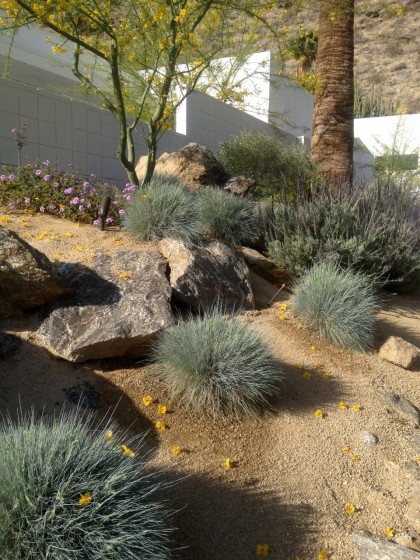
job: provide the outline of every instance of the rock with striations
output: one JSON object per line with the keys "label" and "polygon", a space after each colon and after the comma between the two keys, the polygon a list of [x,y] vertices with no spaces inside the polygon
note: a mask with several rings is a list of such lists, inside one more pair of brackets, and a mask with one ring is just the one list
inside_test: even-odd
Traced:
{"label": "rock with striations", "polygon": [[170,280],[174,297],[180,301],[196,308],[207,307],[217,301],[228,308],[236,308],[253,309],[255,305],[247,266],[241,254],[233,247],[218,241],[209,241],[199,246],[188,246],[182,241],[169,238],[165,238],[158,243],[162,254],[169,260],[170,274]]}
{"label": "rock with striations", "polygon": [[252,189],[256,186],[256,182],[254,179],[248,178],[242,175],[231,177],[231,178],[227,180],[224,186],[224,190],[228,191],[234,194],[241,196],[245,196],[249,194]]}
{"label": "rock with striations", "polygon": [[25,310],[29,310],[71,295],[73,291],[66,282],[60,277],[54,264],[42,253],[30,245],[13,232],[0,226],[0,319],[20,315]]}
{"label": "rock with striations", "polygon": [[158,251],[141,252],[120,251],[112,254],[99,254],[92,262],[89,268],[80,264],[67,263],[61,266],[62,277],[75,289],[75,296],[63,305],[56,304],[47,309],[38,332],[41,342],[54,354],[71,361],[80,362],[85,360],[121,356],[140,356],[145,354],[158,331],[171,325],[173,320],[170,304],[171,288],[166,277],[166,262]]}
{"label": "rock with striations", "polygon": [[420,357],[420,349],[407,341],[399,337],[391,336],[386,341],[381,347],[379,351],[379,356],[384,359],[401,367],[407,369],[411,367]]}
{"label": "rock with striations", "polygon": [[[229,177],[222,165],[216,158],[210,149],[197,143],[191,143],[186,146],[172,153],[164,153],[156,161],[155,173],[160,174],[174,175],[184,182],[187,187],[193,191],[197,190],[202,187],[212,185],[224,186]],[[140,180],[145,174],[147,162],[147,156],[142,156],[136,166],[136,173]]]}

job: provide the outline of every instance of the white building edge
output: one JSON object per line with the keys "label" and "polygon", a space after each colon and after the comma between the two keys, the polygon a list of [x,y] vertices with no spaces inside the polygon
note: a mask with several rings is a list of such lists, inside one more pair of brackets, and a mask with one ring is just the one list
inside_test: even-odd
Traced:
{"label": "white building edge", "polygon": [[[62,169],[72,163],[84,176],[92,173],[109,182],[123,184],[126,180],[123,168],[115,156],[118,137],[117,124],[110,113],[94,104],[91,98],[84,98],[78,81],[71,72],[71,53],[54,55],[51,50],[51,44],[45,41],[45,32],[35,27],[21,29],[14,38],[12,49],[9,54],[10,36],[0,32],[0,69],[3,75],[7,63],[9,67],[7,77],[0,78],[0,164],[17,165],[17,147],[10,130],[18,127],[24,122],[28,123],[27,143],[22,150],[22,161],[50,159]],[[279,73],[279,69],[269,51],[251,55],[243,66],[235,71],[235,81],[241,81],[244,97],[241,110],[216,100],[214,88],[206,86],[207,94],[197,91],[189,95],[177,111],[176,130],[165,132],[159,143],[159,153],[176,150],[190,142],[197,142],[205,145],[217,153],[220,142],[244,129],[261,131],[289,142],[301,142],[309,149],[312,125],[313,97],[302,88]],[[370,179],[373,174],[374,155],[379,155],[381,144],[396,145],[396,130],[404,131],[400,139],[404,147],[404,153],[419,153],[420,139],[420,114],[355,120],[355,177],[361,181]],[[138,157],[148,152],[140,126],[135,138]],[[216,75],[227,66],[232,70],[232,57],[217,60]]]}

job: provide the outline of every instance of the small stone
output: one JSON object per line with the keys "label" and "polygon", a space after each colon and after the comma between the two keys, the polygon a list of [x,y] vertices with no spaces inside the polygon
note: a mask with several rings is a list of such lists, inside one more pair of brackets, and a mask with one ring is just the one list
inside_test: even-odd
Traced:
{"label": "small stone", "polygon": [[410,343],[399,337],[391,336],[386,341],[381,347],[379,351],[379,356],[387,361],[406,369],[410,368],[418,358],[420,355],[420,349]]}
{"label": "small stone", "polygon": [[379,439],[375,434],[368,432],[363,432],[361,436],[362,442],[367,443],[365,444],[373,445],[378,443]]}
{"label": "small stone", "polygon": [[381,390],[378,390],[378,394],[389,404],[402,416],[407,418],[413,425],[415,428],[419,427],[420,419],[419,412],[415,405],[406,398],[395,393],[385,391]]}

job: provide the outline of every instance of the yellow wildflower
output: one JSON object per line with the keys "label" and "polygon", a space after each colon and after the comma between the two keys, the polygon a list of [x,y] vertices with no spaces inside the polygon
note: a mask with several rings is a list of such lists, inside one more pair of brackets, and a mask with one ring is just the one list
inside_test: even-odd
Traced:
{"label": "yellow wildflower", "polygon": [[74,236],[69,232],[66,232],[65,235],[66,238],[70,238]]}
{"label": "yellow wildflower", "polygon": [[346,503],[345,506],[345,510],[348,516],[352,516],[355,513],[356,509],[354,505],[350,503]]}
{"label": "yellow wildflower", "polygon": [[107,430],[106,435],[105,433],[104,439],[107,443],[108,442],[112,441],[113,437],[113,433],[112,430]]}
{"label": "yellow wildflower", "polygon": [[312,351],[316,351],[317,349],[315,345],[311,345],[310,348]]}
{"label": "yellow wildflower", "polygon": [[394,530],[392,528],[388,527],[385,530],[385,534],[388,538],[392,538],[394,535]]}
{"label": "yellow wildflower", "polygon": [[163,405],[158,405],[158,414],[166,414],[167,412],[167,407]]}
{"label": "yellow wildflower", "polygon": [[318,409],[314,412],[314,416],[316,416],[318,418],[323,419],[326,415],[322,410]]}
{"label": "yellow wildflower", "polygon": [[268,556],[269,552],[269,548],[268,544],[258,544],[256,547],[256,555],[259,556]]}
{"label": "yellow wildflower", "polygon": [[130,279],[130,275],[127,273],[120,273],[119,276],[120,279],[124,280],[128,280]]}
{"label": "yellow wildflower", "polygon": [[165,422],[161,421],[157,421],[155,425],[157,429],[164,430],[166,429],[166,425]]}
{"label": "yellow wildflower", "polygon": [[79,504],[82,505],[84,505],[88,503],[92,500],[91,494],[88,492],[87,492],[83,494],[80,494]]}
{"label": "yellow wildflower", "polygon": [[125,456],[132,457],[136,456],[135,455],[134,451],[132,450],[127,446],[123,444],[124,445],[121,445],[122,450],[122,454]]}
{"label": "yellow wildflower", "polygon": [[227,458],[224,463],[224,465],[226,469],[230,469],[232,468],[232,464],[230,458]]}
{"label": "yellow wildflower", "polygon": [[142,399],[145,406],[148,406],[153,403],[154,400],[152,396],[146,396]]}
{"label": "yellow wildflower", "polygon": [[352,461],[356,462],[359,461],[359,456],[357,454],[353,454],[351,458],[352,460]]}
{"label": "yellow wildflower", "polygon": [[342,448],[342,451],[348,453],[352,450],[351,449],[349,446],[346,446]]}
{"label": "yellow wildflower", "polygon": [[172,448],[172,452],[174,456],[179,456],[177,455],[181,454],[182,450],[178,445],[174,445]]}
{"label": "yellow wildflower", "polygon": [[360,412],[362,409],[361,405],[357,404],[352,407],[354,412]]}
{"label": "yellow wildflower", "polygon": [[280,315],[279,318],[279,320],[283,321],[287,318],[283,315]]}
{"label": "yellow wildflower", "polygon": [[318,553],[317,560],[328,560],[330,557],[329,553],[327,549],[323,549]]}
{"label": "yellow wildflower", "polygon": [[339,408],[343,410],[346,410],[348,407],[348,405],[342,401],[339,404]]}

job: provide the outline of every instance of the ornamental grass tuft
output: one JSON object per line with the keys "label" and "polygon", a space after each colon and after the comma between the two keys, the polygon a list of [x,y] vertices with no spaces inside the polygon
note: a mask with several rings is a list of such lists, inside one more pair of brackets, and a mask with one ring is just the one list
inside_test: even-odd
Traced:
{"label": "ornamental grass tuft", "polygon": [[282,378],[275,360],[259,334],[240,322],[235,314],[227,315],[220,305],[213,305],[211,309],[205,311],[199,316],[190,315],[186,321],[161,333],[154,347],[153,355],[156,365],[150,369],[150,374],[159,377],[166,384],[171,400],[184,407],[194,414],[215,416],[222,415],[233,415],[237,417],[255,416],[263,410],[270,408],[270,397],[278,394],[279,384]]}
{"label": "ornamental grass tuft", "polygon": [[216,187],[208,187],[199,191],[196,196],[198,200],[203,230],[207,236],[234,244],[243,244],[252,243],[255,239],[258,233],[258,224],[256,214],[251,203],[245,197],[240,197]]}
{"label": "ornamental grass tuft", "polygon": [[36,419],[33,414],[20,417],[17,422],[3,418],[0,422],[0,559],[5,560],[137,560],[167,560],[170,556],[170,540],[171,530],[168,524],[169,513],[157,494],[162,485],[146,466],[144,457],[139,461],[139,439],[127,440],[112,420],[97,421],[94,416],[77,409],[70,413],[62,412],[59,417]]}
{"label": "ornamental grass tuft", "polygon": [[199,214],[196,200],[181,181],[175,177],[167,175],[154,175],[150,182],[136,192],[133,199],[126,207],[123,222],[123,229],[142,240],[158,241],[166,237],[180,239],[188,243],[200,241],[201,228]]}
{"label": "ornamental grass tuft", "polygon": [[316,332],[320,338],[340,346],[361,351],[366,351],[372,346],[374,335],[374,313],[378,307],[378,301],[368,276],[348,270],[341,270],[337,264],[332,262],[325,262],[314,266],[296,283],[292,300],[293,312],[309,330]]}

